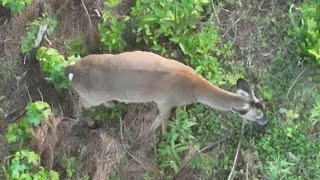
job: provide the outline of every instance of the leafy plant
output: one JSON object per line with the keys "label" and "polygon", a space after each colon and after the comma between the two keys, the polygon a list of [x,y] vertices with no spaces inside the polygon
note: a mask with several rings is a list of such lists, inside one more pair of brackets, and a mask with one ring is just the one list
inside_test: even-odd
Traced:
{"label": "leafy plant", "polygon": [[71,157],[69,158],[65,156],[63,158],[63,165],[66,170],[67,176],[69,178],[71,178],[74,174],[76,172],[75,165],[76,161],[74,157]]}
{"label": "leafy plant", "polygon": [[23,150],[16,152],[10,162],[9,168],[8,169],[9,173],[9,177],[7,177],[11,180],[26,179],[46,179],[57,180],[59,179],[59,175],[56,171],[50,170],[49,171],[44,168],[39,164],[40,158],[38,154],[37,154],[33,151],[26,150]]}
{"label": "leafy plant", "polygon": [[159,167],[164,168],[170,168],[174,173],[178,172],[181,161],[180,155],[185,152],[191,147],[191,141],[193,138],[192,134],[191,127],[195,125],[194,119],[190,117],[186,111],[182,109],[178,109],[176,112],[176,116],[173,120],[169,122],[170,131],[166,133],[164,139],[160,142],[157,155],[157,159],[159,163]]}
{"label": "leafy plant", "polygon": [[24,9],[32,4],[32,0],[0,0],[1,5],[7,8],[13,12],[15,13],[20,11]]}
{"label": "leafy plant", "polygon": [[317,96],[315,99],[315,101],[313,107],[310,112],[311,114],[310,118],[311,124],[311,126],[313,126],[320,121],[320,97]]}
{"label": "leafy plant", "polygon": [[50,116],[52,115],[52,112],[50,107],[46,102],[38,101],[33,103],[29,103],[26,108],[26,115],[23,119],[16,123],[10,124],[7,129],[6,139],[8,143],[15,142],[29,138],[31,134],[33,128],[39,126],[39,124],[45,120]]}
{"label": "leafy plant", "polygon": [[[98,26],[99,33],[101,37],[101,41],[105,47],[110,53],[114,51],[122,51],[126,44],[122,37],[122,33],[124,32],[126,26],[125,25],[125,21],[129,19],[127,18],[121,19],[112,14],[111,11],[105,10],[104,9],[102,17],[102,21]],[[117,0],[113,0],[115,1],[106,1],[105,4],[106,5],[110,7],[115,7],[119,4]]]}
{"label": "leafy plant", "polygon": [[[203,26],[200,26],[200,22],[204,20],[204,10],[208,5],[209,1],[205,0],[175,1],[168,0],[164,1],[158,1],[154,0],[148,1],[142,0],[138,0],[131,13],[131,18],[134,25],[135,25],[134,30],[137,34],[137,42],[144,42],[147,46],[151,46],[152,50],[160,52],[164,55],[168,56],[167,49],[174,44],[180,48],[180,49],[186,57],[186,63],[195,68],[197,72],[205,77],[214,83],[223,84],[223,77],[224,71],[219,65],[217,58],[213,54],[220,57],[232,56],[233,52],[231,49],[232,43],[230,42],[222,45],[218,30],[210,21]],[[176,56],[173,51],[169,56]]]}
{"label": "leafy plant", "polygon": [[88,54],[87,50],[85,46],[79,37],[76,38],[71,42],[67,44],[66,43],[66,48],[70,51],[72,55],[83,57],[84,56]]}
{"label": "leafy plant", "polygon": [[33,48],[37,48],[34,46],[36,45],[35,41],[36,41],[39,29],[42,24],[46,23],[47,25],[47,29],[46,33],[49,35],[51,35],[56,29],[58,25],[58,23],[56,19],[52,16],[48,14],[43,14],[43,17],[40,17],[29,24],[27,30],[28,30],[27,33],[26,37],[22,40],[21,47],[22,54],[23,53],[29,53]]}
{"label": "leafy plant", "polygon": [[159,51],[163,54],[167,53],[166,52],[166,48],[160,44],[159,39],[170,39],[174,42],[177,41],[177,38],[184,37],[197,28],[197,23],[202,19],[201,14],[204,10],[202,8],[210,2],[206,0],[175,1],[167,0],[163,1],[149,0],[150,1],[142,0],[137,0],[135,6],[132,10],[131,14],[134,24],[136,24],[137,42],[144,41],[146,45],[150,45],[152,50]]}
{"label": "leafy plant", "polygon": [[36,59],[40,61],[41,63],[41,67],[42,71],[43,71],[49,75],[48,80],[54,83],[54,84],[57,89],[61,89],[69,87],[68,86],[69,81],[67,78],[64,73],[64,67],[70,63],[75,62],[80,57],[73,56],[75,55],[68,57],[66,61],[64,57],[65,56],[60,55],[58,51],[57,50],[52,48],[40,47],[37,52],[36,57]]}
{"label": "leafy plant", "polygon": [[110,119],[119,118],[122,116],[122,113],[126,107],[125,103],[122,103],[120,102],[116,104],[115,105],[113,108],[107,108],[107,111],[106,108],[104,106],[100,106],[95,109],[95,115],[94,119],[99,121],[106,120]]}
{"label": "leafy plant", "polygon": [[[294,31],[298,37],[299,41],[299,47],[302,54],[307,57],[306,59],[311,62],[319,65],[320,63],[320,14],[318,13],[320,10],[320,2],[316,0],[310,0],[312,1],[308,1],[304,2],[300,8],[296,8],[297,12],[293,12],[293,4],[291,7],[289,12],[294,29]],[[296,19],[296,15],[300,17],[298,21],[298,23]]]}

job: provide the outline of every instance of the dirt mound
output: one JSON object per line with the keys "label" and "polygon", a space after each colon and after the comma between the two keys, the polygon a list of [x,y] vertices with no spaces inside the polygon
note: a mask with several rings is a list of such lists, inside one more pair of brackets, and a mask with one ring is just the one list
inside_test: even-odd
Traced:
{"label": "dirt mound", "polygon": [[[33,134],[32,143],[34,148],[41,156],[43,165],[50,169],[59,170],[61,175],[66,176],[65,172],[64,159],[66,157],[70,158],[75,156],[76,160],[75,167],[77,174],[75,177],[82,177],[87,176],[93,179],[104,179],[112,173],[117,173],[121,172],[120,176],[125,179],[139,179],[144,172],[149,171],[155,173],[159,173],[159,171],[152,161],[153,151],[153,144],[146,140],[145,135],[149,126],[151,126],[152,120],[157,114],[157,110],[153,106],[132,104],[128,107],[123,120],[117,121],[105,121],[99,129],[90,129],[83,123],[76,120],[67,120],[62,117],[56,118],[51,118],[39,127]],[[121,162],[125,164],[124,168],[120,166]],[[127,153],[127,158],[124,158]]]}

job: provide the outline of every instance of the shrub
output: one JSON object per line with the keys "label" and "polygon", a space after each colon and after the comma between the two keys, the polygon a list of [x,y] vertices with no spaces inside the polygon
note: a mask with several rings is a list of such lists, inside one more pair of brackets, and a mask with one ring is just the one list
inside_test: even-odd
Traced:
{"label": "shrub", "polygon": [[[293,12],[293,4],[291,7],[289,12],[294,29],[293,28],[294,33],[298,37],[299,43],[298,41],[299,48],[303,56],[305,56],[307,61],[320,65],[320,13],[319,15],[320,9],[320,2],[316,0],[310,0],[312,1],[305,2],[300,8],[296,8],[297,12]],[[297,21],[295,16],[299,16],[300,17]]]}
{"label": "shrub", "polygon": [[24,9],[30,5],[32,4],[32,0],[0,0],[0,2],[2,5],[3,6],[15,13],[20,11]]}
{"label": "shrub", "polygon": [[176,1],[167,0],[163,1],[149,0],[151,1],[137,0],[136,4],[131,13],[131,19],[133,24],[134,30],[137,34],[137,42],[144,42],[147,46],[151,46],[152,50],[157,51],[166,56],[176,57],[178,56],[174,52],[168,53],[167,49],[172,47],[172,44],[177,46],[182,52],[185,55],[187,64],[195,68],[198,73],[201,74],[209,80],[215,83],[221,84],[223,80],[222,79],[223,69],[219,67],[218,59],[212,55],[221,56],[229,56],[233,54],[230,48],[232,44],[230,42],[222,45],[218,29],[210,22],[203,23],[205,16],[204,10],[208,5],[210,1],[204,0],[200,1],[196,0]]}
{"label": "shrub", "polygon": [[10,124],[7,129],[6,139],[8,143],[15,142],[22,140],[28,139],[30,136],[33,128],[39,126],[39,124],[45,120],[50,116],[52,115],[52,112],[50,107],[46,102],[38,101],[33,103],[29,103],[26,108],[26,116],[21,120],[19,122]]}
{"label": "shrub", "polygon": [[[124,32],[126,26],[125,25],[125,21],[128,19],[122,19],[115,16],[109,11],[104,9],[103,14],[102,21],[98,26],[99,33],[101,37],[101,41],[106,49],[111,53],[111,52],[115,51],[119,51],[123,50],[126,44],[122,37],[122,33]],[[106,0],[105,5],[109,7],[116,7],[119,3],[112,1],[107,1]]]}
{"label": "shrub", "polygon": [[33,151],[26,150],[23,150],[16,152],[10,162],[9,169],[9,179],[15,180],[22,179],[43,179],[58,180],[59,178],[59,174],[55,171],[51,170],[49,171],[45,169],[41,166],[40,165],[39,160],[40,162],[40,156]]}
{"label": "shrub", "polygon": [[52,16],[48,14],[44,14],[43,17],[40,17],[29,24],[27,30],[28,30],[27,33],[26,37],[22,40],[21,46],[21,50],[23,54],[28,53],[34,48],[36,48],[36,43],[38,32],[40,27],[43,23],[47,23],[48,27],[47,28],[46,34],[51,35],[56,29],[58,25],[58,23],[56,19]]}
{"label": "shrub", "polygon": [[43,71],[49,75],[48,79],[49,81],[54,83],[55,87],[60,90],[60,89],[67,88],[69,83],[69,81],[65,75],[64,72],[64,67],[70,63],[71,63],[75,61],[80,58],[79,57],[73,56],[68,57],[66,61],[64,57],[65,56],[60,55],[58,51],[56,49],[43,47],[39,48],[36,55],[36,59],[40,61],[41,63],[41,67],[42,71]]}

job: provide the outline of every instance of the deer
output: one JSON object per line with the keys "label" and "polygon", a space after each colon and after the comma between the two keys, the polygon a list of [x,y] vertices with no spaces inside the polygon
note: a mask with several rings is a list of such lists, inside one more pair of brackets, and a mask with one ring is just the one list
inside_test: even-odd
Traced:
{"label": "deer", "polygon": [[212,84],[201,75],[196,73],[192,68],[176,60],[166,58],[154,53],[145,51],[133,51],[116,54],[92,54],[84,57],[72,64],[66,65],[64,73],[69,79],[71,88],[75,90],[79,95],[79,100],[81,107],[85,109],[103,104],[108,107],[113,107],[112,101],[131,103],[140,103],[155,102],[159,113],[148,131],[148,134],[155,132],[161,125],[162,129],[162,134],[165,134],[168,120],[171,114],[171,109],[175,107],[195,103],[201,103],[221,111],[229,111],[237,114],[244,119],[256,122],[264,127],[268,122],[264,110],[264,105],[261,99],[257,99],[248,82],[242,78],[238,79],[236,85],[237,89],[235,93],[220,88]]}

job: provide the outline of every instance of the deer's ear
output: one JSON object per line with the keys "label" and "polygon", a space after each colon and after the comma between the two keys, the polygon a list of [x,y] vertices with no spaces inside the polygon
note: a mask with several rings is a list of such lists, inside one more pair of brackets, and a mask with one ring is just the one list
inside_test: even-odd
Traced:
{"label": "deer's ear", "polygon": [[237,89],[236,93],[242,96],[248,97],[252,97],[253,95],[252,89],[251,88],[248,82],[243,79],[239,78],[241,79],[238,79],[237,84]]}

